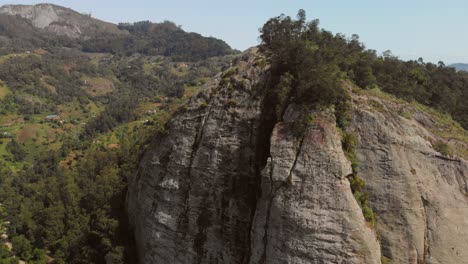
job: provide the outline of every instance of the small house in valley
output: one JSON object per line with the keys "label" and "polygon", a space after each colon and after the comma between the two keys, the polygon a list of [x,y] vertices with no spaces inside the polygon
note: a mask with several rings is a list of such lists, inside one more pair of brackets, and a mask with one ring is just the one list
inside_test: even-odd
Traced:
{"label": "small house in valley", "polygon": [[48,115],[45,117],[45,121],[56,121],[60,120],[60,116],[55,114],[51,114],[53,115]]}

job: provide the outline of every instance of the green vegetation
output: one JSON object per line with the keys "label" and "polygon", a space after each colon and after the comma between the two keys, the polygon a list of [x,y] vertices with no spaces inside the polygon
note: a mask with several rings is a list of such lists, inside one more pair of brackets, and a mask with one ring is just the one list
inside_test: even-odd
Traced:
{"label": "green vegetation", "polygon": [[[12,251],[0,244],[0,263],[17,263],[20,258],[31,263],[45,263],[48,254],[57,263],[104,263],[106,254],[111,256],[116,264],[135,259],[124,211],[125,192],[141,156],[151,138],[158,133],[166,133],[165,124],[172,114],[192,96],[202,89],[204,83],[217,73],[227,68],[235,52],[223,41],[186,32],[171,22],[158,23],[142,22],[119,25],[120,30],[129,34],[103,34],[76,40],[51,35],[33,27],[30,22],[17,16],[0,15],[0,175],[1,229],[6,218],[10,221],[7,232],[13,243]],[[264,114],[275,121],[280,121],[287,106],[292,103],[301,106],[307,113],[316,109],[332,109],[342,136],[343,150],[352,164],[353,174],[349,179],[353,193],[367,221],[375,226],[376,217],[369,205],[364,182],[358,175],[356,151],[357,138],[346,128],[351,117],[349,92],[342,81],[351,82],[360,87],[356,92],[367,93],[407,106],[409,100],[414,108],[405,108],[399,115],[408,118],[418,110],[430,113],[436,122],[433,132],[444,139],[452,138],[466,140],[466,132],[450,115],[466,128],[468,124],[468,106],[464,101],[468,94],[468,74],[445,67],[442,63],[435,65],[421,60],[404,62],[387,52],[380,56],[360,43],[357,34],[350,38],[321,29],[317,19],[307,23],[304,11],[300,11],[296,20],[283,16],[272,18],[262,27],[260,53],[255,63],[264,69],[269,64]],[[236,88],[235,75],[239,69],[233,68],[223,74],[221,84]],[[467,150],[454,149],[441,141],[434,144],[434,148],[444,155]],[[370,105],[380,111],[386,110],[379,100],[371,99]],[[232,99],[226,101],[226,107],[236,107],[240,103]],[[303,123],[312,122],[314,116],[305,115]],[[47,120],[45,115],[58,115],[57,120]],[[201,103],[201,109],[209,106]]]}
{"label": "green vegetation", "polygon": [[387,264],[391,263],[392,260],[384,256],[382,256],[381,259],[381,263],[383,264]]}
{"label": "green vegetation", "polygon": [[365,219],[371,224],[371,226],[375,227],[376,223],[376,217],[374,213],[372,208],[369,206],[368,201],[368,194],[362,191],[365,186],[365,181],[356,174],[354,174],[350,179],[351,188],[354,196],[356,200],[361,208]]}
{"label": "green vegetation", "polygon": [[6,150],[12,154],[15,162],[19,162],[24,160],[26,156],[26,153],[23,146],[22,146],[14,139],[13,138],[6,146]]}
{"label": "green vegetation", "polygon": [[[217,54],[229,54],[233,51],[223,42],[173,28],[170,24],[153,24],[148,32],[134,32],[128,35],[138,46],[122,46],[123,50],[111,50],[112,54],[82,53],[84,46],[91,51],[100,51],[99,47],[93,47],[93,40],[64,42],[59,38],[41,32],[20,23],[22,19],[0,15],[0,35],[8,35],[9,39],[0,50],[0,115],[0,202],[10,225],[7,232],[14,245],[12,252],[1,251],[0,263],[16,263],[19,259],[32,263],[45,263],[46,253],[57,263],[105,263],[105,255],[112,256],[114,263],[132,263],[135,258],[132,246],[132,235],[127,228],[124,206],[127,184],[136,169],[139,157],[154,134],[165,133],[165,124],[174,111],[200,90],[204,83],[229,65],[232,56],[218,57]],[[31,32],[29,36],[16,35],[17,31]],[[46,120],[46,115],[57,115],[57,120]],[[116,36],[102,36],[110,40]],[[35,51],[38,46],[46,50]]]}
{"label": "green vegetation", "polygon": [[410,112],[409,114],[409,112],[404,110],[405,109],[401,109],[399,112],[399,115],[407,119],[411,119],[412,116]]}
{"label": "green vegetation", "polygon": [[[366,51],[355,35],[350,41],[339,35],[334,36],[329,32],[318,28],[318,19],[307,23],[304,10],[300,10],[296,21],[286,16],[282,16],[270,19],[261,30],[262,43],[260,49],[270,63],[268,91],[266,100],[268,105],[272,106],[271,111],[276,120],[281,120],[283,112],[289,103],[295,103],[303,106],[306,111],[331,106],[335,109],[336,121],[342,132],[342,144],[344,152],[352,164],[353,174],[350,179],[351,187],[353,194],[361,208],[365,219],[374,227],[377,219],[368,202],[368,195],[363,190],[365,183],[363,179],[358,176],[358,161],[356,155],[357,138],[346,129],[350,119],[350,97],[342,82],[343,78],[346,74],[362,87],[374,87],[377,78],[372,74],[372,59],[375,54],[371,51]],[[385,108],[378,101],[371,101],[372,106],[381,111]],[[307,115],[306,122],[311,118]]]}
{"label": "green vegetation", "polygon": [[450,156],[454,153],[448,144],[444,142],[439,140],[433,144],[434,149],[442,154],[442,155],[446,156]]}
{"label": "green vegetation", "polygon": [[265,55],[270,65],[268,87],[272,87],[267,96],[267,104],[274,106],[273,114],[276,120],[280,120],[287,104],[292,103],[316,107],[334,105],[339,109],[350,98],[341,84],[341,77],[338,63],[342,59],[336,48],[329,43],[335,38],[330,33],[319,29],[317,20],[307,23],[303,9],[298,14],[298,20],[293,20],[289,17],[281,16],[270,19],[261,30],[261,40],[260,51]]}
{"label": "green vegetation", "polygon": [[6,96],[10,94],[10,91],[8,87],[1,83],[0,84],[0,100],[4,99]]}
{"label": "green vegetation", "polygon": [[[24,260],[28,260],[32,263],[46,263],[41,262],[45,255],[44,249],[48,249],[57,263],[103,263],[105,254],[110,253],[117,263],[134,258],[131,243],[131,236],[128,232],[124,207],[126,185],[136,169],[139,157],[154,134],[164,132],[164,126],[171,114],[183,101],[173,102],[160,103],[159,108],[150,114],[139,113],[136,121],[116,126],[105,133],[98,133],[84,140],[80,138],[80,132],[63,134],[59,139],[61,145],[56,151],[46,147],[39,151],[31,161],[26,163],[16,172],[10,171],[8,163],[0,163],[1,182],[0,196],[11,223],[8,232],[13,236],[14,254]],[[23,146],[30,149],[32,143]],[[143,122],[146,118],[150,122]],[[16,142],[15,138],[9,142]]]}
{"label": "green vegetation", "polygon": [[346,156],[351,162],[352,169],[353,173],[349,178],[351,188],[353,195],[361,208],[365,219],[371,226],[375,227],[376,223],[376,217],[372,209],[368,203],[368,194],[363,190],[366,184],[364,180],[359,176],[358,172],[359,162],[356,155],[357,140],[355,135],[353,133],[344,131],[342,134],[342,147],[344,152]]}
{"label": "green vegetation", "polygon": [[197,61],[206,59],[211,57],[222,56],[235,53],[224,41],[210,37],[204,37],[196,33],[188,33],[184,31],[173,22],[167,21],[160,23],[152,23],[148,21],[143,21],[134,23],[123,23],[119,24],[119,29],[130,32],[126,35],[105,35],[87,40],[82,43],[83,51],[90,52],[102,52],[122,55],[136,53],[152,56],[160,55],[170,57],[177,61]]}
{"label": "green vegetation", "polygon": [[[440,111],[448,113],[465,128],[468,128],[468,105],[464,101],[468,96],[468,72],[456,72],[454,68],[446,67],[441,61],[437,65],[430,63],[426,63],[421,59],[414,61],[401,61],[388,51],[378,56],[374,50],[369,50],[360,42],[357,35],[347,38],[341,34],[334,35],[330,32],[318,27],[319,21],[306,22],[305,13],[302,9],[298,14],[297,21],[287,16],[281,16],[270,19],[261,30],[261,40],[260,51],[266,56],[270,66],[270,82],[269,87],[273,87],[270,98],[271,104],[280,105],[275,86],[279,84],[282,76],[287,73],[292,76],[291,86],[288,90],[287,98],[294,102],[318,105],[335,104],[338,111],[347,99],[342,87],[342,79],[349,79],[363,89],[369,89],[375,93],[386,92],[409,102],[415,101]],[[378,109],[381,107],[375,104]]]}
{"label": "green vegetation", "polygon": [[[408,102],[388,93],[384,92],[377,88],[366,90],[360,89],[357,87],[353,87],[353,92],[357,94],[364,95],[371,97],[376,97],[393,103],[397,109],[398,114],[403,117],[409,119],[414,119],[414,114],[419,112],[432,121],[430,125],[425,125],[425,128],[432,132],[436,136],[440,139],[436,141],[446,142],[449,149],[448,155],[455,155],[466,159],[468,156],[468,150],[465,145],[468,144],[468,132],[456,121],[447,113],[441,112],[430,107],[417,102],[416,101]],[[462,144],[449,144],[449,140],[455,140]]]}
{"label": "green vegetation", "polygon": [[358,167],[359,163],[356,156],[356,151],[357,141],[356,137],[353,133],[347,132],[342,132],[342,147],[346,156],[351,162],[352,169],[355,174],[358,172]]}

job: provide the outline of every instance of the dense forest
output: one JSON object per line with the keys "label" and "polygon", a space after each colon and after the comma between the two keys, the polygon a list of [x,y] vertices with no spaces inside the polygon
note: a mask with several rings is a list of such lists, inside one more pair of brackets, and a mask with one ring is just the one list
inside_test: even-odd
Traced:
{"label": "dense forest", "polygon": [[62,47],[71,48],[85,52],[104,53],[110,53],[123,56],[130,56],[134,54],[138,54],[152,56],[163,56],[168,57],[175,61],[197,61],[219,56],[234,54],[238,53],[222,40],[211,37],[205,37],[197,33],[185,32],[181,27],[170,21],[165,21],[161,23],[154,23],[147,21],[143,21],[132,23],[121,23],[116,30],[121,30],[120,35],[113,32],[102,32],[99,34],[94,34],[90,37],[75,39],[68,38],[64,36],[58,36],[34,27],[29,20],[18,16],[0,14],[0,35],[3,36],[0,40],[0,54],[5,54],[33,49],[43,47],[55,48]]}
{"label": "dense forest", "polygon": [[[12,244],[12,253],[0,243],[0,263],[18,263],[19,258],[34,263],[105,263],[105,259],[112,259],[112,263],[130,263],[128,259],[133,259],[132,238],[128,233],[124,207],[126,187],[147,144],[155,134],[165,132],[165,123],[176,109],[203,87],[204,83],[213,76],[227,69],[236,52],[223,41],[186,32],[171,22],[156,23],[144,22],[119,24],[118,28],[129,33],[121,35],[103,35],[97,38],[73,40],[50,35],[33,28],[28,20],[0,14],[1,53],[0,62],[0,187],[0,231],[5,231]],[[379,89],[409,101],[415,101],[447,113],[468,129],[468,73],[457,72],[441,63],[427,63],[420,59],[416,61],[402,61],[388,51],[380,55],[364,46],[356,34],[349,38],[320,28],[318,20],[306,21],[305,12],[300,11],[296,20],[283,15],[270,19],[261,30],[260,52],[269,63],[268,98],[274,118],[280,120],[287,103],[292,101],[305,107],[335,105],[339,126],[346,129],[349,100],[342,80],[350,80],[363,89]],[[353,187],[358,191],[358,181]]]}
{"label": "dense forest", "polygon": [[171,56],[174,60],[185,61],[195,61],[211,57],[227,55],[233,53],[230,48],[224,41],[213,38],[206,38],[196,33],[187,33],[171,21],[166,21],[162,23],[152,23],[148,21],[142,21],[134,23],[123,23],[119,24],[119,28],[129,32],[129,35],[121,36],[101,36],[103,37],[88,40],[83,43],[83,50],[90,52],[108,52],[116,54],[127,54],[138,53],[148,55],[156,55]]}
{"label": "dense forest", "polygon": [[340,107],[346,99],[343,92],[342,79],[347,79],[352,81],[361,88],[370,89],[377,88],[410,102],[414,100],[420,103],[450,114],[456,120],[461,123],[464,128],[468,128],[468,106],[465,101],[468,96],[468,72],[457,72],[454,68],[445,66],[443,62],[436,64],[424,62],[422,58],[415,61],[402,61],[388,51],[378,56],[375,50],[368,50],[355,34],[350,39],[341,34],[334,35],[329,31],[319,28],[319,20],[306,21],[305,12],[301,9],[296,20],[286,16],[281,16],[273,18],[266,23],[261,30],[261,40],[260,51],[265,54],[271,64],[270,75],[270,85],[273,90],[274,99],[276,103],[284,101],[284,96],[290,97],[299,102],[318,105],[329,104],[334,104]]}

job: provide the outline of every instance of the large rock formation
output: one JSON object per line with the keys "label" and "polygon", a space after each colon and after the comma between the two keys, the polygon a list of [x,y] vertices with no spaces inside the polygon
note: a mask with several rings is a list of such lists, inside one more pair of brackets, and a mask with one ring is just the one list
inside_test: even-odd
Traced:
{"label": "large rock formation", "polygon": [[38,4],[36,5],[5,5],[0,7],[0,14],[17,15],[31,21],[32,25],[36,27],[58,35],[64,35],[72,38],[97,36],[102,33],[123,34],[125,33],[119,30],[116,25],[115,25],[92,18],[87,14],[82,14],[67,8],[51,4]]}
{"label": "large rock formation", "polygon": [[[468,163],[462,159],[445,157],[432,148],[431,141],[435,141],[436,135],[430,132],[430,123],[435,123],[431,116],[420,111],[414,113],[415,118],[408,119],[397,114],[404,105],[374,97],[370,98],[354,96],[355,111],[352,126],[359,139],[357,154],[360,162],[360,174],[366,181],[371,204],[378,216],[377,230],[382,244],[382,254],[397,263],[441,263],[468,263],[468,181]],[[380,112],[368,107],[370,99],[381,104]]]}
{"label": "large rock formation", "polygon": [[137,175],[132,179],[128,193],[128,214],[135,233],[140,263],[380,263],[382,259],[390,259],[397,263],[462,263],[468,259],[465,242],[468,236],[468,166],[465,160],[445,157],[433,150],[429,141],[436,138],[421,122],[402,118],[394,108],[401,106],[376,97],[382,107],[377,110],[367,106],[371,95],[353,94],[354,116],[350,129],[359,137],[357,153],[360,163],[361,177],[366,180],[370,204],[378,214],[376,229],[367,223],[353,195],[347,178],[352,172],[351,165],[342,150],[340,136],[331,111],[309,112],[293,104],[288,106],[280,122],[271,118],[269,106],[265,100],[264,71],[257,64],[263,64],[254,54],[244,54],[229,71],[219,76],[208,86],[206,91],[194,97],[168,124],[166,133],[156,137],[153,144],[143,158]]}

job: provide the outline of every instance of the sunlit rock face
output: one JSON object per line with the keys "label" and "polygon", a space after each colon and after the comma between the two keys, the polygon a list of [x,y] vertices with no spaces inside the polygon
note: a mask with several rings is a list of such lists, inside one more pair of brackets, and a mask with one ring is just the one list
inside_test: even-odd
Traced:
{"label": "sunlit rock face", "polygon": [[[383,105],[379,112],[369,107],[367,96],[352,94],[353,118],[349,128],[357,136],[358,144],[356,152],[359,162],[359,175],[367,182],[364,191],[369,195],[369,203],[377,215],[376,227],[366,222],[361,209],[353,196],[347,176],[352,174],[351,164],[342,150],[340,133],[336,127],[333,111],[309,112],[293,104],[287,107],[280,121],[270,117],[265,100],[265,69],[257,65],[258,55],[251,49],[235,61],[232,69],[216,77],[201,94],[194,96],[187,105],[177,112],[168,125],[165,133],[155,136],[153,143],[142,159],[138,172],[131,180],[127,199],[128,213],[135,236],[140,263],[379,263],[390,260],[394,263],[464,263],[468,258],[465,248],[468,235],[468,163],[461,159],[443,157],[432,148],[430,140],[433,135],[421,122],[406,119],[398,115],[394,103],[375,98]],[[304,125],[304,115],[314,116]]]}
{"label": "sunlit rock face", "polygon": [[2,14],[17,15],[31,21],[31,24],[36,27],[57,35],[66,36],[72,38],[77,38],[82,37],[86,38],[95,36],[100,33],[119,34],[125,34],[116,27],[115,25],[92,18],[86,14],[82,14],[67,8],[50,4],[39,4],[35,5],[5,5],[0,7],[0,13]]}

